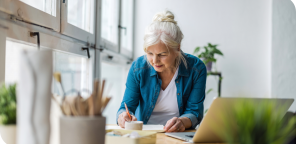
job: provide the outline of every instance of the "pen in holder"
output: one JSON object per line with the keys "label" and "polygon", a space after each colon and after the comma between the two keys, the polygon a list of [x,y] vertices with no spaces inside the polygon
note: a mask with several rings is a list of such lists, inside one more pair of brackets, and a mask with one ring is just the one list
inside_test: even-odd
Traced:
{"label": "pen in holder", "polygon": [[[105,136],[105,130],[106,118],[101,115],[112,97],[103,96],[104,89],[105,85],[105,80],[103,80],[101,84],[98,80],[95,80],[94,87],[93,91],[90,96],[86,99],[80,96],[80,92],[75,90],[71,90],[70,92],[76,92],[78,96],[66,96],[60,100],[62,102],[58,102],[57,98],[53,97],[53,98],[57,103],[60,107],[63,114],[64,114],[60,119],[60,144],[79,144],[83,143],[92,144],[104,144]],[[68,92],[64,94],[68,94]]]}

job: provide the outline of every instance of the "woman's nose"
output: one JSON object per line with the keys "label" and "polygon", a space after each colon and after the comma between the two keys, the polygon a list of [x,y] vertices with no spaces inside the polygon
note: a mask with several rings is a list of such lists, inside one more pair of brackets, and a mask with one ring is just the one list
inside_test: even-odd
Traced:
{"label": "woman's nose", "polygon": [[158,63],[158,56],[154,56],[153,58],[153,62],[154,64]]}

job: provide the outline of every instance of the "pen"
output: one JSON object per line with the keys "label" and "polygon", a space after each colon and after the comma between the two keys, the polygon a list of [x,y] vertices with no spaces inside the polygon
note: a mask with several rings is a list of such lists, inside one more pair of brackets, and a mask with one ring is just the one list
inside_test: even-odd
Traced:
{"label": "pen", "polygon": [[131,121],[132,121],[131,116],[129,112],[128,108],[125,102],[124,102],[126,110],[127,113]]}

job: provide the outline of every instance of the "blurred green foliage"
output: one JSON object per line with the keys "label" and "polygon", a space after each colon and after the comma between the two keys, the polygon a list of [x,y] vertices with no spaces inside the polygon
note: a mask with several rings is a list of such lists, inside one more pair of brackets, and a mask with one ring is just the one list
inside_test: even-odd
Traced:
{"label": "blurred green foliage", "polygon": [[212,87],[211,89],[207,90],[206,95],[210,93],[212,91],[213,91]]}
{"label": "blurred green foliage", "polygon": [[195,55],[199,58],[203,59],[203,61],[207,66],[207,63],[212,62],[216,62],[217,60],[214,56],[215,54],[223,56],[223,53],[218,49],[217,48],[218,45],[214,45],[210,43],[208,43],[208,45],[203,47],[204,51],[201,51],[201,47],[196,47],[193,53]]}
{"label": "blurred green foliage", "polygon": [[8,85],[2,84],[0,88],[0,125],[3,125],[16,124],[16,120],[17,116],[16,111],[16,84]]}
{"label": "blurred green foliage", "polygon": [[224,123],[227,129],[220,135],[225,139],[227,143],[234,144],[234,143],[245,144],[285,144],[289,139],[295,132],[296,117],[295,116],[288,120],[283,120],[283,115],[287,112],[282,108],[285,106],[276,107],[274,103],[261,103],[259,104],[255,102],[247,101],[242,101],[236,105],[234,115],[235,122],[237,122],[237,129],[234,135],[233,124],[225,118]]}

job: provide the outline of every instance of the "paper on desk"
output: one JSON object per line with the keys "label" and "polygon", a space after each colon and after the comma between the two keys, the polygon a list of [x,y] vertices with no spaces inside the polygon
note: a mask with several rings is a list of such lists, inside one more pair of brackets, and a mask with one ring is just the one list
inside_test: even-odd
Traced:
{"label": "paper on desk", "polygon": [[[141,130],[145,131],[149,131],[160,132],[164,132],[164,128],[163,130],[164,126],[162,125],[143,125],[143,129]],[[106,126],[106,130],[115,129],[124,129],[119,126]]]}
{"label": "paper on desk", "polygon": [[143,125],[143,130],[151,131],[164,132],[164,126],[162,125]]}
{"label": "paper on desk", "polygon": [[107,124],[106,129],[106,130],[115,129],[124,129],[119,126],[108,126]]}

